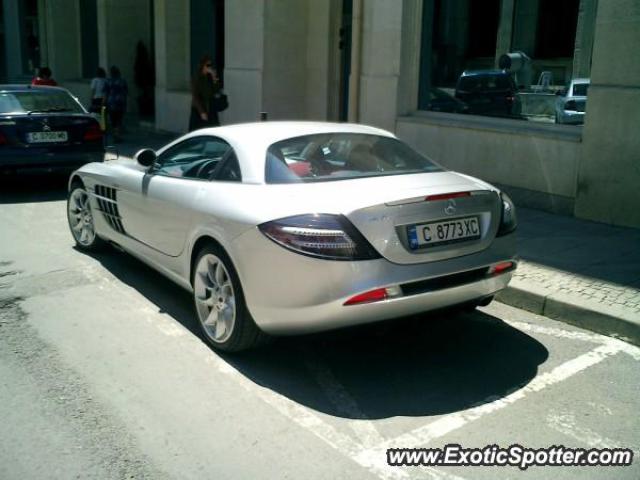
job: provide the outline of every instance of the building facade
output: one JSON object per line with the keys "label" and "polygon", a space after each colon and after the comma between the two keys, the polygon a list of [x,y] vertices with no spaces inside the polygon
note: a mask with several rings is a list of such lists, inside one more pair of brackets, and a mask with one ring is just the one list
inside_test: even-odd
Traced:
{"label": "building facade", "polygon": [[[49,65],[58,81],[88,103],[89,83],[96,66],[118,65],[131,85],[130,118],[142,118],[164,131],[183,132],[187,129],[190,105],[190,79],[200,56],[207,53],[213,56],[231,105],[222,115],[223,123],[254,121],[265,111],[271,120],[286,119],[354,121],[387,128],[446,167],[472,174],[504,187],[521,204],[611,224],[640,227],[640,135],[640,30],[640,0],[483,0],[167,0],[2,0],[0,27],[0,81],[28,80],[37,66]],[[503,54],[522,52],[522,65],[511,67],[519,88],[517,115],[487,116],[465,114],[438,106],[454,95],[462,71],[493,70],[499,66]],[[574,78],[590,78],[584,126],[554,125],[553,115],[559,92]],[[153,98],[153,108],[145,108],[139,97]]]}

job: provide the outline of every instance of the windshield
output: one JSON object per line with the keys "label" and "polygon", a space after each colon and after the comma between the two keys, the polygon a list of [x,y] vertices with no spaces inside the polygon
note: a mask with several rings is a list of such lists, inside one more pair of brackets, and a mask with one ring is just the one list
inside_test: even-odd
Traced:
{"label": "windshield", "polygon": [[28,91],[20,91],[4,92],[0,93],[0,113],[16,113],[39,112],[56,112],[85,113],[79,104],[70,94],[65,91],[57,90],[39,90],[35,88]]}
{"label": "windshield", "polygon": [[441,167],[396,139],[374,135],[346,133],[331,133],[304,136],[284,140],[271,145],[267,152],[265,177],[266,183],[292,183],[329,181],[355,178],[441,171]]}

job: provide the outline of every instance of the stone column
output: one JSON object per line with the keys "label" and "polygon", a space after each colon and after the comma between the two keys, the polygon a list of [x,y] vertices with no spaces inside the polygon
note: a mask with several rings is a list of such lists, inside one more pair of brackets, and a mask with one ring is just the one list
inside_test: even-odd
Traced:
{"label": "stone column", "polygon": [[500,56],[510,52],[512,47],[511,43],[512,39],[514,18],[515,0],[502,0],[501,2],[499,24],[497,36],[495,61],[495,65],[497,69]]}
{"label": "stone column", "polygon": [[402,36],[402,23],[404,3],[381,0],[368,0],[363,3],[363,21],[359,113],[359,122],[377,126],[394,132],[398,112],[398,97]]}
{"label": "stone column", "polygon": [[575,212],[576,216],[602,222],[640,228],[640,137],[637,132],[640,124],[640,4],[637,0],[608,0],[598,2],[593,50],[593,56],[583,136],[582,158],[579,166]]}
{"label": "stone column", "polygon": [[512,49],[524,51],[529,57],[534,58],[534,53],[536,40],[538,17],[538,0],[518,0],[515,6],[515,13],[513,22]]}
{"label": "stone column", "polygon": [[107,69],[113,65],[117,65],[128,84],[130,96],[127,109],[137,111],[137,105],[135,100],[137,96],[137,91],[134,80],[134,66],[137,42],[142,40],[151,51],[151,29],[150,0],[98,0],[97,6],[98,26],[98,38],[100,65]]}
{"label": "stone column", "polygon": [[154,43],[156,76],[155,99],[155,117],[156,127],[162,130],[184,133],[187,129],[191,103],[190,88],[191,69],[190,64],[190,15],[189,2],[178,0],[154,0],[154,28],[155,36]]}
{"label": "stone column", "polygon": [[5,55],[7,66],[7,77],[10,82],[18,80],[25,74],[24,69],[24,55],[23,16],[21,3],[16,0],[4,0],[2,3],[3,7],[5,51]]}
{"label": "stone column", "polygon": [[597,0],[580,0],[576,34],[573,64],[573,78],[588,78],[590,74],[595,28],[597,5]]}
{"label": "stone column", "polygon": [[225,88],[229,98],[229,108],[225,113],[225,120],[229,123],[245,121],[255,121],[258,117],[263,108],[263,79],[264,57],[265,23],[264,19],[266,6],[264,2],[259,2],[252,0],[235,0],[225,4]]}
{"label": "stone column", "polygon": [[42,19],[38,22],[44,26],[44,33],[41,27],[41,48],[42,64],[51,67],[54,79],[60,83],[70,79],[78,80],[82,75],[81,40],[80,30],[79,7],[78,0],[59,0],[55,2],[42,2],[38,5],[44,7],[37,12]]}

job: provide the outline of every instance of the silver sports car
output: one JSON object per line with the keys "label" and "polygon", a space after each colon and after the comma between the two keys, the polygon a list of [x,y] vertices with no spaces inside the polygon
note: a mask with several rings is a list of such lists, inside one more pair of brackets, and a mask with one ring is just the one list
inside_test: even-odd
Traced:
{"label": "silver sports car", "polygon": [[133,161],[127,159],[85,165],[69,177],[68,222],[79,249],[94,250],[110,242],[137,257],[192,293],[196,312],[206,339],[217,349],[236,351],[253,347],[272,334],[305,333],[382,320],[455,305],[485,305],[507,285],[516,266],[515,243],[516,213],[509,197],[484,181],[446,170],[385,131],[362,125],[301,122],[266,122],[205,129],[189,133],[158,150],[140,150]]}

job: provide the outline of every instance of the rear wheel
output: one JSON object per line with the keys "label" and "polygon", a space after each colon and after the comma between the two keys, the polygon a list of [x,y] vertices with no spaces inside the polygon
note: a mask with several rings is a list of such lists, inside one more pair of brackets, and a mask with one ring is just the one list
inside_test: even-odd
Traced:
{"label": "rear wheel", "polygon": [[223,250],[212,245],[203,248],[199,253],[194,264],[192,275],[192,281],[195,306],[200,326],[205,338],[214,348],[229,352],[245,350],[255,347],[265,342],[268,337],[257,327],[246,306],[243,291],[237,274],[230,260]]}
{"label": "rear wheel", "polygon": [[68,223],[72,234],[78,248],[88,251],[95,251],[105,247],[105,242],[96,234],[93,213],[91,208],[89,196],[86,190],[82,184],[78,182],[73,184],[67,202],[67,209]]}

